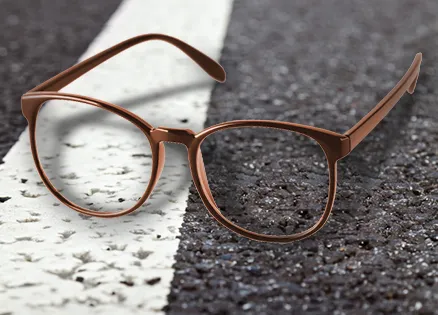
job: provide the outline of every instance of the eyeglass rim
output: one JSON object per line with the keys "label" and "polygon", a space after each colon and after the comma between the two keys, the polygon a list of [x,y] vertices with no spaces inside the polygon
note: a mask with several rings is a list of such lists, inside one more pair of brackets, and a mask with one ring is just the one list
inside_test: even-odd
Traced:
{"label": "eyeglass rim", "polygon": [[28,121],[31,151],[36,168],[44,184],[55,197],[64,204],[74,210],[83,214],[88,215],[105,218],[111,218],[131,213],[140,207],[147,199],[150,195],[159,177],[159,166],[156,159],[152,158],[151,176],[144,192],[141,197],[132,207],[119,211],[98,211],[89,209],[81,206],[73,202],[64,196],[54,185],[44,170],[42,163],[39,158],[36,136],[37,132],[36,129],[38,116],[41,108],[48,101],[58,100],[69,101],[94,106],[110,112],[124,118],[138,127],[148,140],[152,152],[155,151],[153,147],[149,131],[153,128],[146,122],[136,115],[116,105],[95,99],[87,97],[65,93],[57,93],[48,92],[44,93],[30,93],[25,97],[22,98],[22,106],[23,114]]}
{"label": "eyeglass rim", "polygon": [[[196,135],[196,140],[189,149],[189,163],[191,170],[194,183],[204,204],[209,212],[219,223],[233,232],[253,240],[265,242],[286,243],[306,238],[312,235],[320,230],[328,220],[332,210],[336,194],[337,172],[337,161],[348,154],[348,144],[347,139],[343,135],[327,130],[305,125],[286,122],[269,120],[237,120],[222,123],[208,127]],[[201,150],[202,143],[208,136],[220,131],[247,127],[253,127],[270,128],[295,132],[309,137],[318,143],[326,157],[329,177],[328,194],[324,210],[319,219],[314,225],[303,231],[288,235],[270,235],[258,233],[244,228],[236,224],[223,215],[215,202],[210,190],[207,179],[200,174],[200,169],[196,165],[203,165],[202,159]]]}
{"label": "eyeglass rim", "polygon": [[[271,120],[236,120],[221,123],[206,128],[195,136],[196,140],[189,149],[189,164],[191,168],[192,178],[204,204],[210,213],[217,221],[230,230],[243,236],[253,240],[265,242],[286,243],[303,239],[308,237],[319,231],[327,222],[333,207],[336,193],[337,175],[337,161],[349,154],[350,150],[350,145],[349,138],[341,134],[328,130],[316,127],[295,123]],[[316,141],[321,147],[326,157],[329,174],[329,182],[327,202],[323,213],[319,220],[311,227],[301,232],[289,235],[269,235],[257,233],[236,225],[228,219],[221,213],[209,191],[208,181],[200,176],[198,168],[193,166],[201,164],[199,160],[202,155],[198,154],[203,140],[208,136],[216,132],[223,130],[242,127],[265,127],[283,130],[293,131],[309,137]]]}

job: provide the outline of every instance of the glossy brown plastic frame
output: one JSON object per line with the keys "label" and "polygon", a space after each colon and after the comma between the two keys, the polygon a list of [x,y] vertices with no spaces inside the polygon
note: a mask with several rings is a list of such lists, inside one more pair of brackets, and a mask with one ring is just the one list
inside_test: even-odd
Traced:
{"label": "glossy brown plastic frame", "polygon": [[[225,227],[243,236],[260,241],[285,243],[305,238],[317,232],[327,222],[332,209],[336,193],[337,171],[337,161],[346,156],[367,136],[386,115],[399,100],[406,91],[413,94],[419,74],[422,55],[417,53],[411,66],[396,86],[368,114],[349,130],[343,134],[315,127],[287,122],[264,120],[241,120],[227,122],[212,126],[197,134],[188,129],[180,129],[161,127],[155,128],[138,116],[119,106],[86,96],[57,92],[62,88],[106,60],[132,46],[150,40],[161,40],[173,45],[181,50],[191,58],[212,77],[219,82],[225,82],[225,72],[220,65],[199,51],[187,44],[175,38],[160,34],[146,34],[129,39],[75,65],[24,94],[22,98],[22,111],[28,122],[30,138],[31,149],[37,170],[47,188],[63,203],[73,209],[84,214],[107,218],[120,216],[132,212],[145,202],[150,195],[158,180],[164,165],[164,147],[163,142],[173,142],[185,145],[188,150],[188,157],[193,180],[204,204],[212,216]],[[329,172],[329,178],[328,197],[324,212],[318,222],[310,228],[302,232],[287,236],[258,234],[236,225],[222,215],[212,196],[206,175],[200,147],[204,139],[211,134],[227,128],[258,127],[281,129],[296,132],[316,140],[326,155]],[[45,173],[39,160],[36,142],[36,122],[39,110],[44,103],[51,100],[64,100],[80,102],[101,108],[123,117],[138,127],[149,140],[152,151],[152,171],[151,178],[145,192],[138,202],[132,208],[117,212],[99,212],[80,207],[67,199],[54,187]]]}

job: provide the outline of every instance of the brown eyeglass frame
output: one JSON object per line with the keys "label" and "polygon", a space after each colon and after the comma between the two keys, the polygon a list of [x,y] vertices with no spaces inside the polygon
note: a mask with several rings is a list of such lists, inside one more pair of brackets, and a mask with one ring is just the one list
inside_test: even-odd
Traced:
{"label": "brown eyeglass frame", "polygon": [[[147,200],[158,180],[164,165],[164,147],[163,142],[173,142],[183,144],[188,148],[188,158],[193,180],[203,202],[210,213],[217,221],[230,230],[253,240],[284,243],[302,239],[310,236],[322,228],[327,221],[331,212],[335,198],[337,177],[337,161],[348,155],[378,124],[385,117],[406,91],[411,94],[414,92],[419,74],[422,57],[421,53],[416,54],[411,66],[399,82],[372,110],[350,129],[343,134],[311,126],[286,122],[267,120],[239,120],[226,122],[209,127],[196,135],[192,130],[161,127],[155,128],[138,116],[119,106],[86,96],[58,92],[59,90],[108,59],[137,44],[151,40],[162,40],[180,49],[202,68],[207,73],[218,82],[224,82],[226,77],[224,69],[216,62],[196,49],[180,40],[163,34],[146,34],[126,40],[75,65],[34,88],[22,96],[22,111],[28,122],[32,155],[38,172],[42,180],[49,190],[63,203],[69,207],[83,214],[107,218],[120,216],[132,212]],[[209,187],[200,148],[202,141],[209,135],[221,130],[240,127],[262,127],[293,131],[309,137],[317,141],[326,155],[329,172],[329,185],[327,203],[324,211],[318,222],[310,228],[302,232],[286,236],[259,234],[245,229],[236,225],[222,215],[214,200]],[[152,151],[152,170],[151,179],[143,195],[134,206],[129,209],[118,212],[99,212],[80,207],[67,199],[53,186],[44,171],[38,157],[36,141],[36,122],[38,113],[42,105],[48,100],[61,100],[76,101],[101,108],[125,118],[139,128],[149,140]]]}

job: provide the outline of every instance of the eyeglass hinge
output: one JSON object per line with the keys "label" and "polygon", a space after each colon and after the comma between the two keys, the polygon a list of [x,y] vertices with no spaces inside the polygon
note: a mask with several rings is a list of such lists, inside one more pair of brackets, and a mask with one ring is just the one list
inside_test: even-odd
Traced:
{"label": "eyeglass hinge", "polygon": [[339,158],[342,158],[348,155],[351,151],[351,140],[349,136],[347,135],[343,135],[345,136],[340,139],[341,143],[341,157]]}

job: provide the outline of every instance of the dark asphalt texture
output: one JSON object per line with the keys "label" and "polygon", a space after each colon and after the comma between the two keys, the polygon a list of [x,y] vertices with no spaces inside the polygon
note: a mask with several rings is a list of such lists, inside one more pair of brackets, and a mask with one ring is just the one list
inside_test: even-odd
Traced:
{"label": "dark asphalt texture", "polygon": [[[416,92],[413,96],[406,95],[388,116],[351,155],[339,163],[338,192],[332,216],[321,231],[309,239],[286,245],[259,243],[238,236],[221,227],[210,217],[193,187],[184,219],[167,314],[438,314],[438,156],[438,23],[438,2],[434,0],[349,1],[345,0],[313,1],[306,0],[288,1],[235,1],[221,59],[228,75],[227,83],[215,86],[205,126],[233,119],[275,119],[313,125],[341,132],[346,131],[373,107],[401,78],[417,52],[423,52],[423,64]],[[210,178],[211,185],[218,185],[226,175],[223,170],[231,165],[213,148],[206,151],[205,159],[206,167],[215,172]],[[275,183],[266,168],[266,186]],[[246,170],[241,165],[232,165],[233,172]]]}
{"label": "dark asphalt texture", "polygon": [[121,0],[92,1],[80,0],[76,1],[60,0],[34,0],[30,1],[22,0],[0,0],[0,108],[0,164],[2,159],[16,141],[27,124],[21,113],[20,97],[25,92],[74,64],[86,49],[118,6]]}
{"label": "dark asphalt texture", "polygon": [[[386,94],[401,77],[418,51],[423,52],[423,65],[416,93],[405,97],[375,131],[348,157],[339,163],[338,192],[332,216],[324,228],[311,238],[288,245],[264,244],[244,239],[219,226],[208,214],[192,186],[180,240],[167,314],[438,314],[438,172],[437,168],[438,118],[438,4],[435,0],[307,1],[240,1],[236,0],[221,60],[228,74],[228,82],[215,86],[206,126],[233,119],[275,119],[313,125],[341,132],[352,126]],[[117,7],[121,0],[91,1],[44,0],[28,1],[0,0],[0,118],[0,160],[16,141],[26,124],[20,109],[20,96],[29,89],[72,65],[85,50]],[[229,163],[216,152],[224,144],[220,143],[204,152],[211,184],[219,187]],[[256,205],[263,194],[254,193],[250,200]],[[239,188],[234,181],[224,196]],[[275,179],[267,175],[266,188]],[[309,169],[304,159],[298,167]]]}

